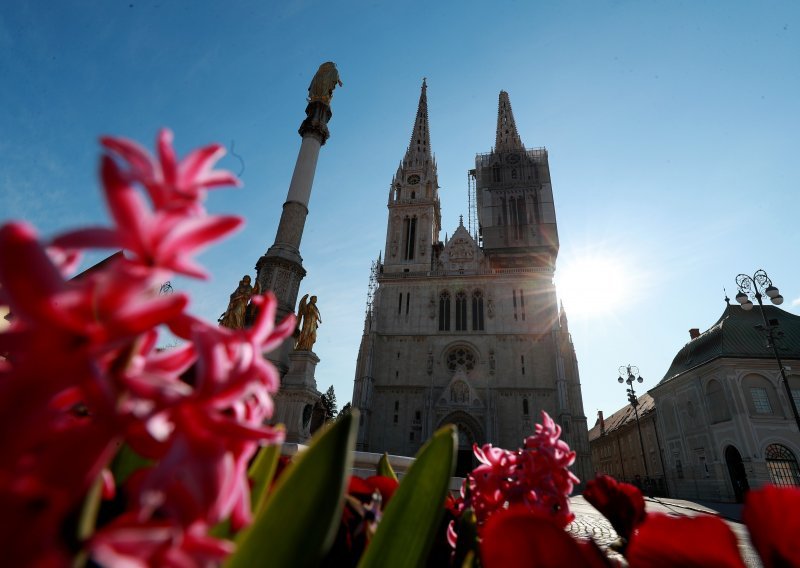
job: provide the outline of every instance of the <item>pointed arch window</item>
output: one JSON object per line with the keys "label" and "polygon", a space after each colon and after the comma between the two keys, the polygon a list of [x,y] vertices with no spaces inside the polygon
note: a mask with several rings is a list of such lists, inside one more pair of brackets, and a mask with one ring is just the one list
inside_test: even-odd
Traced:
{"label": "pointed arch window", "polygon": [[455,327],[456,331],[467,331],[467,297],[465,291],[459,291],[456,295],[456,320]]}
{"label": "pointed arch window", "polygon": [[525,228],[527,224],[527,214],[525,200],[523,196],[520,196],[517,200],[517,239],[523,239],[525,234]]}
{"label": "pointed arch window", "polygon": [[484,305],[483,296],[481,290],[474,290],[472,296],[472,330],[477,331],[484,331]]}
{"label": "pointed arch window", "polygon": [[403,253],[403,258],[406,260],[413,260],[415,253],[416,230],[417,222],[417,216],[409,217],[408,216],[404,218],[403,225],[404,244]]}
{"label": "pointed arch window", "polygon": [[440,294],[439,305],[439,331],[450,331],[450,300],[451,300],[449,292],[445,290]]}
{"label": "pointed arch window", "polygon": [[501,174],[500,166],[496,164],[492,167],[493,182],[498,182],[502,181]]}

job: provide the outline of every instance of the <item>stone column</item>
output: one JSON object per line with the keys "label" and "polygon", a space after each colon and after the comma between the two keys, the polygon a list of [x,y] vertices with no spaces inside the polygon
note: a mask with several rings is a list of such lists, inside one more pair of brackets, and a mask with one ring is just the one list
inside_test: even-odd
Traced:
{"label": "stone column", "polygon": [[[330,135],[327,124],[333,114],[329,105],[320,101],[312,101],[307,105],[306,112],[307,117],[302,123],[298,131],[302,141],[287,196],[281,216],[274,243],[256,264],[257,280],[262,290],[273,290],[278,300],[277,320],[281,320],[286,315],[294,312],[301,280],[306,275],[299,249],[306,218],[308,214],[308,207],[319,151]],[[273,352],[270,359],[278,368],[282,376],[289,370],[289,353],[292,347],[291,342],[287,341],[282,348]]]}

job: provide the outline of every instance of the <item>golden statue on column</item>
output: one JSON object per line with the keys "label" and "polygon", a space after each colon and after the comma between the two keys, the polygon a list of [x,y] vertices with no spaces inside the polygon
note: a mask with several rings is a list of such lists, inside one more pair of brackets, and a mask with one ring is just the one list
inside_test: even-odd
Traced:
{"label": "golden statue on column", "polygon": [[343,83],[340,79],[338,71],[334,62],[326,62],[321,65],[313,78],[308,90],[308,102],[312,102],[319,101],[329,106],[333,95],[333,92],[336,86],[342,87]]}
{"label": "golden statue on column", "polygon": [[300,333],[295,346],[295,350],[300,351],[311,351],[317,337],[317,328],[322,322],[320,313],[316,304],[317,300],[317,296],[311,296],[309,301],[309,294],[304,295],[299,304],[297,316]]}
{"label": "golden statue on column", "polygon": [[249,275],[244,275],[235,291],[231,294],[227,310],[218,318],[218,323],[223,326],[232,329],[243,329],[245,325],[247,306],[252,295],[261,293],[257,282],[255,287],[251,286],[251,279]]}

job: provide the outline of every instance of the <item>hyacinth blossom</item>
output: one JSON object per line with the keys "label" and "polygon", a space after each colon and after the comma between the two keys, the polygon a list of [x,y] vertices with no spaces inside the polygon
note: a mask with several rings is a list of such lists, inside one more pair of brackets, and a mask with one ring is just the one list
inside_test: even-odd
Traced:
{"label": "hyacinth blossom", "polygon": [[[494,447],[490,444],[472,446],[479,464],[462,482],[461,497],[451,506],[457,516],[467,509],[473,510],[480,530],[495,513],[514,507],[543,515],[562,529],[575,518],[569,508],[569,497],[578,478],[567,468],[575,461],[576,455],[564,441],[560,440],[561,429],[546,412],[542,411],[542,424],[535,425],[535,434],[525,439],[523,448],[513,451]],[[456,546],[457,538],[455,523],[450,523],[447,537],[452,547]]]}
{"label": "hyacinth blossom", "polygon": [[[113,223],[112,227],[76,229],[43,243],[32,227],[15,221],[0,227],[0,301],[11,308],[11,325],[0,338],[0,425],[13,435],[0,439],[0,508],[4,522],[0,538],[6,562],[11,565],[67,565],[81,547],[102,565],[200,565],[223,559],[232,549],[232,543],[209,536],[211,527],[229,518],[234,531],[250,523],[250,499],[245,467],[261,444],[281,442],[283,433],[264,426],[274,410],[271,396],[278,390],[278,373],[262,356],[291,334],[295,324],[292,317],[274,327],[276,300],[270,293],[252,300],[260,309],[255,326],[246,330],[225,330],[187,314],[188,297],[182,294],[158,295],[159,285],[176,273],[199,277],[206,274],[193,258],[200,250],[240,227],[241,218],[207,215],[202,204],[206,188],[239,184],[231,173],[211,169],[225,151],[219,146],[207,146],[178,161],[172,146],[172,133],[164,129],[158,136],[158,160],[131,140],[103,138],[107,153],[101,158],[101,181]],[[127,510],[82,543],[65,528],[74,525],[91,484],[103,478],[107,497],[114,484],[106,468],[123,443],[151,462],[121,484]],[[82,249],[120,247],[125,252],[70,281],[65,278],[76,267]],[[157,351],[158,327],[164,325],[187,342],[173,350]]]}

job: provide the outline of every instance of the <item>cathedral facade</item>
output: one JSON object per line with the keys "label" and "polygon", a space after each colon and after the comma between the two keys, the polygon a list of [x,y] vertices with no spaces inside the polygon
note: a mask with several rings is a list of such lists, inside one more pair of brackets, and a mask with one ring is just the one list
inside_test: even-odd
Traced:
{"label": "cathedral facade", "polygon": [[388,193],[388,220],[385,250],[373,267],[365,325],[356,366],[353,405],[361,410],[358,450],[411,456],[443,424],[456,424],[459,434],[458,474],[472,469],[472,443],[516,449],[541,419],[540,410],[545,410],[563,427],[563,437],[578,454],[574,472],[584,481],[591,475],[591,461],[576,358],[564,310],[559,308],[553,279],[559,243],[547,151],[543,148],[525,149],[518,134],[507,92],[500,92],[495,147],[488,153],[476,155],[475,169],[469,172],[475,222],[472,235],[462,221],[446,241],[441,241],[441,216],[436,163],[431,152],[426,87],[424,81],[409,146],[392,180]]}

